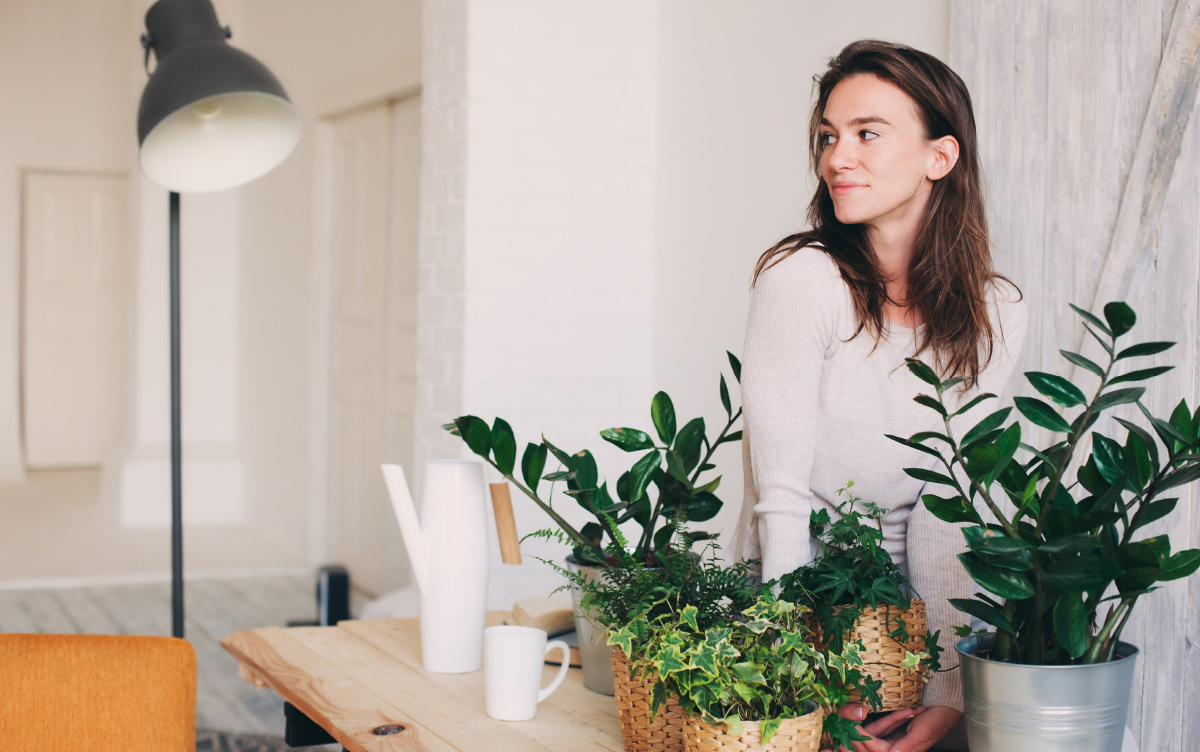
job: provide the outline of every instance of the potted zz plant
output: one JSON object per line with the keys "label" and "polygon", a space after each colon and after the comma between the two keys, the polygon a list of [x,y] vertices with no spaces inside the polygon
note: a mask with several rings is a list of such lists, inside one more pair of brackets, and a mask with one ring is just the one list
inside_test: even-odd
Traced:
{"label": "potted zz plant", "polygon": [[[1156,417],[1140,402],[1146,389],[1131,384],[1161,375],[1170,365],[1113,374],[1119,362],[1168,350],[1174,342],[1148,342],[1119,348],[1118,342],[1137,321],[1130,306],[1117,302],[1104,306],[1104,320],[1072,305],[1108,357],[1102,365],[1073,352],[1061,351],[1065,359],[1100,378],[1090,399],[1069,379],[1032,371],[1025,375],[1037,391],[1062,408],[1078,410],[1068,418],[1049,402],[1029,397],[1015,397],[1016,409],[1030,422],[1056,434],[1056,442],[1040,451],[1022,442],[1019,422],[1003,427],[1011,407],[993,412],[960,437],[951,432],[951,413],[943,396],[961,379],[941,380],[930,367],[915,359],[908,362],[909,370],[937,391],[914,399],[940,413],[946,430],[893,439],[936,457],[947,473],[921,468],[906,468],[908,475],[950,487],[952,496],[925,495],[922,501],[937,518],[961,524],[969,549],[958,558],[985,594],[951,601],[955,607],[992,625],[995,630],[965,637],[955,645],[961,657],[969,739],[972,752],[1088,750],[1119,752],[1138,648],[1119,639],[1135,604],[1159,583],[1188,577],[1200,567],[1200,549],[1173,553],[1167,534],[1135,539],[1137,531],[1172,514],[1178,499],[1160,497],[1200,477],[1200,416],[1181,401],[1168,420]],[[1124,443],[1091,430],[1104,410],[1135,403],[1150,427],[1117,417],[1126,434]],[[1068,467],[1090,431],[1092,449],[1068,483]],[[992,483],[996,483],[1016,511],[1005,513]],[[994,395],[981,395],[956,412],[962,413]],[[985,521],[974,505],[980,499],[993,518]],[[965,487],[954,474],[956,467],[967,480]]]}
{"label": "potted zz plant", "polygon": [[700,630],[734,621],[754,602],[760,588],[751,584],[749,563],[738,562],[726,567],[719,562],[719,546],[710,541],[702,552],[692,553],[686,542],[689,537],[685,528],[677,532],[682,545],[661,551],[655,568],[631,557],[624,545],[610,547],[619,565],[606,568],[605,577],[593,580],[577,569],[562,572],[579,591],[582,610],[606,630],[612,653],[615,696],[625,749],[640,752],[683,752],[683,714],[674,695],[667,697],[663,711],[651,712],[654,675],[632,671],[630,663],[642,658],[644,629],[636,625],[656,624],[689,607]]}
{"label": "potted zz plant", "polygon": [[827,509],[814,510],[810,518],[811,535],[820,543],[820,553],[814,561],[781,578],[780,598],[810,608],[819,642],[837,653],[848,643],[860,644],[864,675],[860,694],[855,694],[851,699],[868,703],[876,712],[920,707],[928,672],[939,670],[937,636],[927,631],[924,601],[913,596],[911,585],[883,546],[882,519],[887,510],[854,496],[852,480],[837,492],[846,499],[837,505],[838,520],[832,521]]}
{"label": "potted zz plant", "polygon": [[[567,563],[594,580],[603,576],[607,568],[621,565],[611,552],[611,546],[627,547],[630,543],[618,528],[628,522],[641,528],[631,549],[627,549],[630,558],[653,568],[662,553],[685,542],[677,534],[683,523],[710,521],[724,504],[715,493],[722,478],[702,479],[702,475],[716,467],[709,462],[718,446],[740,440],[742,432],[732,430],[741,416],[741,409],[733,410],[726,381],[722,374],[718,385],[728,420],[713,440],[708,439],[704,418],[696,418],[677,429],[675,409],[669,394],[659,391],[651,401],[651,418],[658,441],[648,433],[634,428],[612,428],[601,431],[600,437],[627,452],[642,452],[632,467],[617,479],[614,498],[606,482],[601,482],[594,457],[587,449],[569,453],[551,443],[544,435],[540,443],[528,443],[522,455],[517,478],[517,442],[510,424],[498,416],[491,426],[477,416],[465,415],[442,427],[458,437],[552,518],[557,527],[532,534],[565,542],[573,547]],[[593,691],[613,695],[611,653],[593,622],[582,614],[575,589],[576,621],[586,686]],[[594,518],[578,529],[553,507],[555,483],[565,483],[565,493]],[[708,532],[690,532],[685,545],[714,537]],[[735,378],[740,381],[740,361],[727,352]],[[558,469],[545,474],[550,455],[560,464]],[[541,481],[550,481],[544,496],[539,489]]]}
{"label": "potted zz plant", "polygon": [[652,712],[658,712],[672,697],[682,711],[683,749],[710,752],[742,752],[746,750],[769,750],[777,752],[817,752],[824,734],[831,748],[852,747],[852,742],[868,739],[857,732],[854,723],[831,712],[845,703],[862,678],[858,644],[846,644],[839,653],[816,648],[806,622],[807,608],[773,598],[768,589],[734,620],[704,628],[698,618],[698,609],[693,605],[654,619],[641,617],[613,634],[610,640],[625,650],[638,641],[641,645],[632,670],[653,678]]}

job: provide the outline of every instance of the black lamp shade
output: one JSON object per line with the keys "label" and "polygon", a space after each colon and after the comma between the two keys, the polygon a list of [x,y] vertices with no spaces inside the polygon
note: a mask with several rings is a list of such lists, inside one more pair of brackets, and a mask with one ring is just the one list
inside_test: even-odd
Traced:
{"label": "black lamp shade", "polygon": [[147,41],[156,53],[157,66],[144,89],[138,112],[139,160],[142,171],[152,181],[175,192],[210,192],[236,187],[264,175],[285,159],[299,140],[302,120],[276,77],[252,56],[228,45],[210,0],[159,0],[146,12]]}

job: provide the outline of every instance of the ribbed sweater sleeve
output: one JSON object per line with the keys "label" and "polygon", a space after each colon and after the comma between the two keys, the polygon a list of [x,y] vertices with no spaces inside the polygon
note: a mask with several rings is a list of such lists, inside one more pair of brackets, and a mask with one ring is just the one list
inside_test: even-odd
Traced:
{"label": "ribbed sweater sleeve", "polygon": [[834,265],[822,250],[804,247],[760,273],[752,294],[743,357],[742,395],[745,433],[754,439],[751,461],[758,499],[753,511],[757,518],[763,581],[787,574],[810,560],[809,518],[813,497],[809,484],[817,438],[812,417],[817,413],[821,372],[826,351],[834,341],[843,288]]}
{"label": "ribbed sweater sleeve", "polygon": [[[950,524],[937,519],[918,501],[908,518],[907,549],[911,584],[926,602],[928,628],[932,633],[940,631],[939,644],[944,650],[941,659],[942,668],[955,670],[931,675],[925,690],[924,701],[925,706],[944,705],[963,710],[962,682],[953,626],[970,623],[970,617],[958,611],[949,602],[950,598],[971,598],[974,584],[956,556],[967,549],[961,530],[963,525]],[[1014,291],[1006,285],[997,293],[991,313],[993,324],[996,328],[992,360],[981,374],[977,387],[960,393],[954,404],[957,408],[981,393],[1001,394],[1014,370],[1015,360],[1020,354],[1027,328],[1027,312]],[[952,421],[952,430],[958,441],[976,423],[1001,406],[996,400],[988,400]],[[921,495],[929,493],[945,497],[952,495],[952,490],[944,485],[928,483],[922,488]],[[963,488],[968,488],[968,479],[956,469],[955,476]],[[977,507],[986,520],[989,516],[981,501],[977,500]]]}

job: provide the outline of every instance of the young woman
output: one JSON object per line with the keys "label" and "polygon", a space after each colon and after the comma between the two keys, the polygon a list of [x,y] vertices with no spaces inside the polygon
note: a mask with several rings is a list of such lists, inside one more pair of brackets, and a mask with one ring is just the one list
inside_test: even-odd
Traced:
{"label": "young woman", "polygon": [[[950,398],[961,406],[978,393],[1003,391],[1024,340],[1027,318],[1018,289],[993,270],[971,99],[962,79],[935,57],[903,45],[860,40],[841,50],[821,77],[809,127],[810,157],[819,182],[807,213],[812,229],[785,239],[762,255],[756,267],[743,359],[745,496],[732,548],[736,557],[761,560],[763,580],[776,578],[812,560],[809,511],[824,507],[833,512],[837,489],[853,478],[856,494],[889,510],[883,521],[885,546],[925,600],[930,631],[940,632],[943,668],[957,666],[952,626],[969,622],[946,599],[970,596],[973,585],[954,555],[966,549],[958,527],[934,519],[918,500],[925,492],[947,496],[949,489],[923,484],[904,473],[904,467],[934,467],[936,460],[887,439],[884,434],[907,436],[922,430],[943,430],[939,418],[912,398],[930,388],[907,371],[905,357],[919,357],[943,374],[967,378]],[[856,752],[918,752],[955,743],[946,737],[960,721],[963,705],[959,671],[933,675],[926,688],[924,708],[889,714],[861,728],[872,740],[855,744]],[[861,705],[842,711],[854,720],[866,718]],[[961,415],[953,426],[960,438],[965,426]],[[967,427],[987,413],[972,410]]]}

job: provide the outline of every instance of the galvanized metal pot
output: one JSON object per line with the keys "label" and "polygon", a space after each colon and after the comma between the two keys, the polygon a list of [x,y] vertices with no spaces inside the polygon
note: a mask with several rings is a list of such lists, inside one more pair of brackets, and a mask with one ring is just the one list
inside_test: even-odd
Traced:
{"label": "galvanized metal pot", "polygon": [[971,752],[1121,752],[1132,681],[1139,651],[1132,645],[1120,641],[1117,650],[1118,660],[1099,664],[1071,666],[1031,666],[996,662],[976,655],[994,647],[995,633],[962,638],[955,646],[961,659],[968,738]]}
{"label": "galvanized metal pot", "polygon": [[[593,620],[583,615],[579,602],[581,595],[577,588],[572,586],[571,590],[575,616],[578,646],[580,651],[585,687],[591,691],[611,696],[615,694],[614,683],[614,671],[612,661],[612,648],[607,645],[605,629]],[[580,571],[590,581],[600,581],[602,568],[580,564],[574,557],[567,557],[567,565],[573,571]]]}

